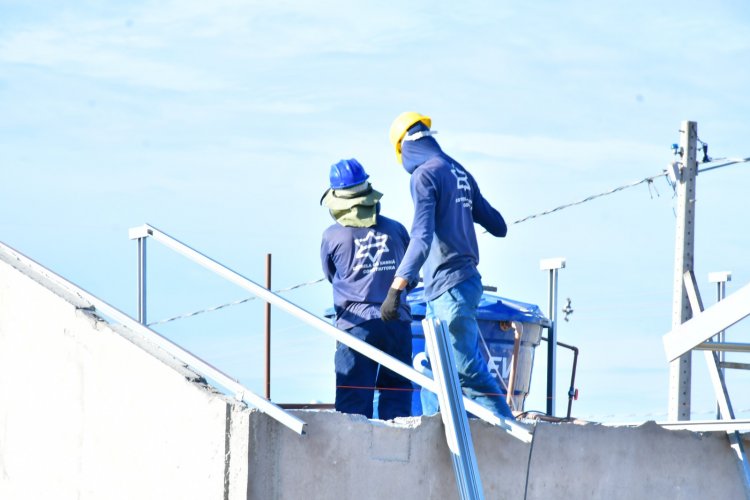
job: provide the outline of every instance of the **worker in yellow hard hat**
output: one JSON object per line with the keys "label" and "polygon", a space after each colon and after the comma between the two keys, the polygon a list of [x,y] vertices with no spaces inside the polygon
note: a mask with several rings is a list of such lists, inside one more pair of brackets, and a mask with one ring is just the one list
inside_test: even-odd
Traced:
{"label": "worker in yellow hard hat", "polygon": [[442,151],[434,136],[431,117],[410,111],[400,114],[392,123],[389,135],[398,160],[411,176],[411,191],[414,204],[414,216],[407,251],[397,270],[385,301],[381,307],[382,318],[386,321],[396,319],[403,291],[410,282],[416,282],[421,269],[424,277],[424,290],[428,317],[438,317],[448,328],[460,382],[466,395],[503,417],[513,418],[497,381],[491,374],[478,348],[479,328],[476,319],[476,310],[483,293],[481,277],[477,269],[479,254],[474,224],[478,223],[495,237],[505,237],[508,227],[501,214],[483,197],[473,176],[460,164]]}

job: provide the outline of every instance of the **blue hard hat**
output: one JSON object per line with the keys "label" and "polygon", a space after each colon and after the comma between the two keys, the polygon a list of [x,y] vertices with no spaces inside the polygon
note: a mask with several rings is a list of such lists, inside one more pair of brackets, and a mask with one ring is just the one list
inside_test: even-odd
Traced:
{"label": "blue hard hat", "polygon": [[369,178],[362,165],[354,158],[341,160],[335,164],[331,165],[329,177],[331,189],[345,189],[360,184]]}

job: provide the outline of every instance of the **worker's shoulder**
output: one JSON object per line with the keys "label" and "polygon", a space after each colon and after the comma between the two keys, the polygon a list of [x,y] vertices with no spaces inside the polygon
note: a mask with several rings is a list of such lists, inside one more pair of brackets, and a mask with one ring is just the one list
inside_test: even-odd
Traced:
{"label": "worker's shoulder", "polygon": [[383,215],[379,213],[377,220],[376,228],[385,231],[402,230],[406,230],[404,226],[400,222],[396,220]]}
{"label": "worker's shoulder", "polygon": [[351,232],[352,229],[337,223],[334,223],[326,228],[323,232],[323,240],[334,238],[342,233],[346,233]]}
{"label": "worker's shoulder", "polygon": [[432,157],[427,160],[422,164],[418,170],[424,169],[426,171],[431,171],[438,170],[444,168],[449,168],[453,162],[450,158],[444,155],[439,154]]}

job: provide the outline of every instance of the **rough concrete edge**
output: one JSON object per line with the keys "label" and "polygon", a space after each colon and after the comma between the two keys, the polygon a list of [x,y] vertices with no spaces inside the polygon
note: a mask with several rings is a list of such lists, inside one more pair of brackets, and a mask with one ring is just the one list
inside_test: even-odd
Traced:
{"label": "rough concrete edge", "polygon": [[[13,268],[33,281],[41,285],[48,290],[64,299],[73,305],[78,309],[93,309],[93,306],[81,296],[67,288],[60,285],[47,275],[39,272],[22,262],[20,256],[27,258],[20,253],[9,247],[11,251],[7,251],[0,246],[0,260],[6,263]],[[46,269],[42,264],[38,264],[40,268]]]}

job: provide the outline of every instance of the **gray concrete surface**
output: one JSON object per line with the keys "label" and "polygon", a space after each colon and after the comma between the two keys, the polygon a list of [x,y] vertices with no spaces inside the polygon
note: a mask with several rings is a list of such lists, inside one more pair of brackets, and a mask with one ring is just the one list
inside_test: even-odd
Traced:
{"label": "gray concrete surface", "polygon": [[[299,436],[257,410],[249,410],[220,394],[182,363],[134,336],[131,331],[102,321],[70,290],[57,288],[43,274],[26,270],[8,254],[0,251],[0,499],[18,500],[169,499],[223,500],[322,499],[458,499],[458,495],[442,425],[438,417],[399,419],[395,422],[369,421],[362,417],[327,411],[299,410],[292,412],[308,423],[308,436]],[[740,469],[725,435],[668,431],[651,422],[638,427],[537,423],[533,445],[526,445],[479,420],[471,420],[471,428],[486,499],[725,499],[746,498]]]}
{"label": "gray concrete surface", "polygon": [[[472,419],[471,428],[486,499],[744,499],[745,493],[737,461],[723,433],[702,434],[685,431],[668,431],[651,422],[638,427],[610,427],[597,424],[536,424],[533,446],[526,445],[481,421]],[[284,431],[283,427],[259,412],[251,413],[251,448],[263,451],[250,456],[249,499],[339,498],[394,499],[398,498],[459,499],[440,417],[421,417],[397,420],[396,424],[367,420],[363,417],[330,412],[293,412],[308,423],[309,436],[300,437]]]}

